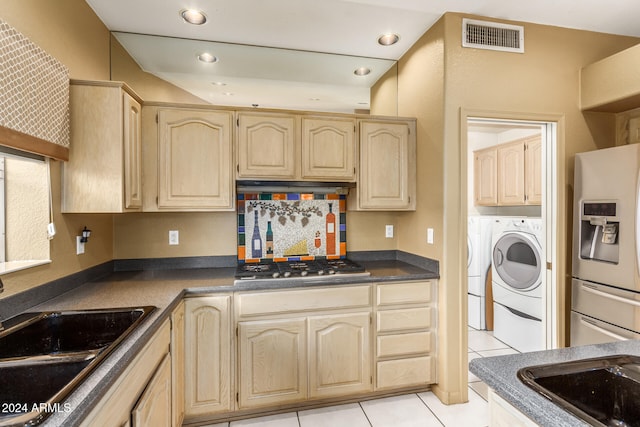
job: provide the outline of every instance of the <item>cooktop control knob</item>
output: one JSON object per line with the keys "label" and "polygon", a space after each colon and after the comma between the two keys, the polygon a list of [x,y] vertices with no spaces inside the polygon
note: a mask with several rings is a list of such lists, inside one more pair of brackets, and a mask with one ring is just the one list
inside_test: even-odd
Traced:
{"label": "cooktop control knob", "polygon": [[287,278],[291,276],[291,273],[290,272],[286,272],[283,274],[285,278]]}
{"label": "cooktop control knob", "polygon": [[278,278],[280,275],[280,273],[278,272],[274,272],[272,275],[273,278]]}
{"label": "cooktop control knob", "polygon": [[319,275],[324,275],[325,273],[325,271],[324,270],[320,270],[316,273]]}
{"label": "cooktop control knob", "polygon": [[303,276],[303,277],[308,275],[308,272],[306,271],[301,271],[300,275]]}
{"label": "cooktop control knob", "polygon": [[335,274],[335,270],[329,270],[328,272],[330,275]]}

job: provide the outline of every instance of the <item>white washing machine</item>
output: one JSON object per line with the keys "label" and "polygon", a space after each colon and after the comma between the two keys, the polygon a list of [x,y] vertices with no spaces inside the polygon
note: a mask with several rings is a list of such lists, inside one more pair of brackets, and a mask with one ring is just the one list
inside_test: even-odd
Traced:
{"label": "white washing machine", "polygon": [[542,298],[544,289],[542,285],[544,270],[543,266],[544,262],[542,248],[542,218],[505,217],[497,219],[494,223],[492,234],[492,285],[494,304],[494,336],[519,351],[523,352],[541,350],[545,348],[542,320],[544,313]]}
{"label": "white washing machine", "polygon": [[486,329],[486,280],[491,262],[491,229],[493,221],[493,217],[481,216],[468,216],[468,223],[468,324],[473,328],[482,330]]}

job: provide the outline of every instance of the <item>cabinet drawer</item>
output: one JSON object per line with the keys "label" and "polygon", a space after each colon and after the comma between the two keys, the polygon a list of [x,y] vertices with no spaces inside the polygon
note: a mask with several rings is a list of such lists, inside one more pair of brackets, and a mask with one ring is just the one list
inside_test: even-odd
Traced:
{"label": "cabinet drawer", "polygon": [[418,332],[405,334],[377,336],[377,358],[404,356],[413,355],[423,353],[429,353],[432,349],[432,332]]}
{"label": "cabinet drawer", "polygon": [[246,317],[293,312],[314,311],[333,309],[339,309],[359,307],[368,307],[371,303],[371,297],[370,286],[361,286],[324,288],[309,288],[294,290],[282,291],[262,292],[239,294],[237,300],[239,316]]}
{"label": "cabinet drawer", "polygon": [[432,383],[433,381],[432,357],[428,356],[405,359],[377,362],[377,374],[376,389],[381,389],[403,387],[425,385]]}
{"label": "cabinet drawer", "polygon": [[432,311],[431,307],[421,307],[417,308],[390,310],[381,311],[377,312],[377,332],[386,332],[419,329],[427,329],[431,327],[432,321]]}
{"label": "cabinet drawer", "polygon": [[398,304],[419,303],[427,303],[431,302],[432,296],[431,288],[432,286],[432,282],[428,281],[426,282],[411,282],[392,284],[381,284],[377,286],[377,305],[381,306]]}

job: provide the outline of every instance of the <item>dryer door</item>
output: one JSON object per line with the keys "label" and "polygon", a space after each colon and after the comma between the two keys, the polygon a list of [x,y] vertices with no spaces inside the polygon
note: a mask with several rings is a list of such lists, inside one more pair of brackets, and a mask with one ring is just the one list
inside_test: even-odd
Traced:
{"label": "dryer door", "polygon": [[519,291],[530,291],[540,285],[541,269],[541,248],[533,236],[527,233],[515,232],[505,232],[496,242],[493,249],[493,260],[495,272],[499,275],[500,279],[507,285]]}

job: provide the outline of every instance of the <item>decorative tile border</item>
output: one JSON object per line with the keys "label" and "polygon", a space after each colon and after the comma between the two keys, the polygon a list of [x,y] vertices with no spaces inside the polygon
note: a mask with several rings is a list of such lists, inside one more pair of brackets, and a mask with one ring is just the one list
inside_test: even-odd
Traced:
{"label": "decorative tile border", "polygon": [[338,259],[346,257],[346,195],[332,194],[289,193],[238,193],[237,202],[238,224],[238,262],[288,261],[311,260],[318,258]]}

